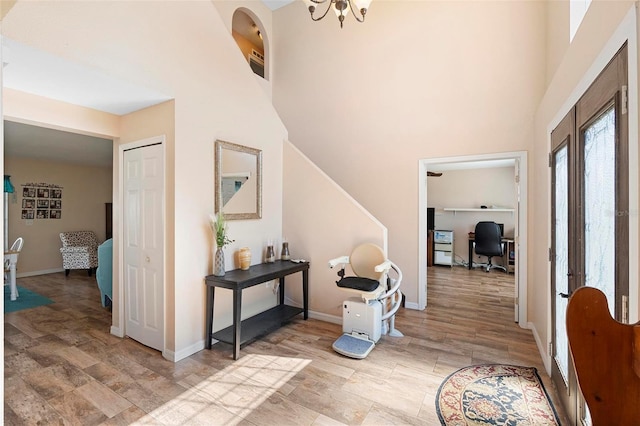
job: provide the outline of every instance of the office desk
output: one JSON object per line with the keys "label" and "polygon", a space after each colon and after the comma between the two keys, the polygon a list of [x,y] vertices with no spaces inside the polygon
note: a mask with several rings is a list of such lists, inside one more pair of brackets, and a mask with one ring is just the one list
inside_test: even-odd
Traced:
{"label": "office desk", "polygon": [[19,251],[8,251],[4,253],[4,262],[9,261],[9,274],[10,288],[11,292],[10,299],[11,301],[15,301],[19,295],[17,290],[16,279],[16,266],[18,259]]}
{"label": "office desk", "polygon": [[[507,270],[507,272],[514,272],[515,265],[515,261],[514,240],[508,237],[503,237],[502,242],[505,246],[503,251],[504,253],[502,257],[503,258],[504,266]],[[469,234],[468,251],[468,269],[471,270],[473,266],[473,254],[475,241],[475,237]],[[510,255],[514,252],[514,256]]]}
{"label": "office desk", "polygon": [[[223,276],[210,275],[205,278],[205,283],[207,287],[206,304],[206,322],[205,349],[211,349],[211,337],[223,342],[233,344],[233,359],[237,361],[241,346],[249,343],[277,328],[302,312],[304,319],[308,320],[308,278],[309,262],[298,263],[278,260],[274,263],[265,263],[251,266],[249,270],[236,269],[228,272]],[[279,293],[279,305],[273,308],[241,321],[242,290],[275,279],[279,279],[280,286]],[[233,291],[233,325],[212,334],[213,326],[213,317],[215,287],[228,289]],[[285,277],[298,272],[302,272],[303,300],[303,309],[284,304],[285,282]]]}

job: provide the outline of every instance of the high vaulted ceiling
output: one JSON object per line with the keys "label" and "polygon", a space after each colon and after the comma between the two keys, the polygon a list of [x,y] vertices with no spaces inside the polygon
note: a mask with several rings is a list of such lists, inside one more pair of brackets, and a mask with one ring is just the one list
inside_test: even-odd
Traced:
{"label": "high vaulted ceiling", "polygon": [[[3,76],[3,86],[9,88],[118,115],[122,115],[169,100],[171,96],[117,79],[19,43],[3,36],[2,42]],[[4,121],[5,131],[4,143],[5,155],[43,159],[91,165],[106,166],[112,164],[112,145],[110,140],[17,123]],[[273,11],[291,3],[295,0],[262,0]]]}

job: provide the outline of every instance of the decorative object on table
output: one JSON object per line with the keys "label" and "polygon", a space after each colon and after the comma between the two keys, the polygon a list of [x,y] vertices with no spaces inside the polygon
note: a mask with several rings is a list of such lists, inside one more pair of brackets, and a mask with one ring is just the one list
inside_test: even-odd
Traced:
{"label": "decorative object on table", "polygon": [[541,425],[560,425],[558,416],[535,368],[500,364],[487,364],[466,367],[458,370],[447,377],[439,387],[436,397],[436,409],[442,425],[493,425],[516,424]]}
{"label": "decorative object on table", "polygon": [[275,261],[275,253],[272,240],[268,240],[265,258],[265,262],[268,263],[274,263]]}
{"label": "decorative object on table", "polygon": [[51,299],[48,298],[22,287],[18,287],[20,296],[17,300],[13,301],[10,300],[10,295],[11,291],[8,286],[5,286],[4,291],[4,313],[14,312],[37,307],[54,303]]}
{"label": "decorative object on table", "polygon": [[213,275],[218,276],[225,276],[225,270],[224,247],[234,241],[229,238],[227,234],[227,223],[223,212],[219,211],[216,216],[217,217],[210,216],[210,225],[215,236],[216,245],[216,249],[213,262],[214,266]]}
{"label": "decorative object on table", "polygon": [[240,268],[240,269],[244,270],[248,270],[250,269],[251,261],[251,251],[249,247],[244,247],[239,250],[238,257]]}
{"label": "decorative object on table", "polygon": [[282,246],[281,256],[281,260],[290,260],[290,256],[289,247],[288,243],[286,239],[283,239]]}

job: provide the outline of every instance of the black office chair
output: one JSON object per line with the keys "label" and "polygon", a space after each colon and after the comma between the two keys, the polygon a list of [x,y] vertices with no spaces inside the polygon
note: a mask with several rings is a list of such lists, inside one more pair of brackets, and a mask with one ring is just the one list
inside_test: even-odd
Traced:
{"label": "black office chair", "polygon": [[498,224],[494,222],[483,221],[476,224],[475,231],[475,250],[476,254],[488,257],[488,262],[486,266],[486,272],[489,272],[491,268],[498,268],[503,269],[506,273],[506,269],[504,266],[492,264],[492,256],[504,256],[501,230]]}

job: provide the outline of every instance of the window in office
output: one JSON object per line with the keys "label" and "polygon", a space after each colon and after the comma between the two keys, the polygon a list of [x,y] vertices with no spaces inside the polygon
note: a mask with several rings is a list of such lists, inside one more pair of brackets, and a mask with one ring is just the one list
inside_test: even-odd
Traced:
{"label": "window in office", "polygon": [[572,41],[587,11],[591,3],[591,0],[572,0],[569,2],[570,6],[570,42]]}

